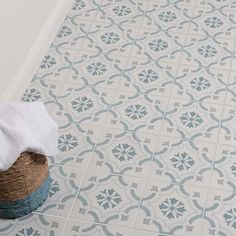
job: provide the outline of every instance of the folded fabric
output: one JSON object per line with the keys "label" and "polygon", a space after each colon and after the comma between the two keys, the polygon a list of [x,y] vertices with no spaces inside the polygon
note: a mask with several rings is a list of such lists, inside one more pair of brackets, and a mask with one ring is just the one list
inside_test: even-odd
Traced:
{"label": "folded fabric", "polygon": [[58,138],[58,129],[56,124],[51,118],[48,114],[46,109],[43,103],[41,102],[24,103],[24,102],[9,103],[0,103],[0,142],[1,146],[0,151],[0,171],[4,171],[11,167],[11,166],[16,160],[22,152],[29,151],[45,155],[53,156],[57,154],[58,146],[57,142]]}

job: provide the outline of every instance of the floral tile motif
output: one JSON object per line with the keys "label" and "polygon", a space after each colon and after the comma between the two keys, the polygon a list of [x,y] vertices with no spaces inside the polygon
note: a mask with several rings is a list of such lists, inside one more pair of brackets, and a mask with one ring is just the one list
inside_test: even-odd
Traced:
{"label": "floral tile motif", "polygon": [[156,151],[153,156],[151,164],[151,168],[149,170],[149,178],[157,178],[160,180],[168,182],[172,184],[178,184],[183,185],[187,184],[202,187],[207,187],[209,186],[212,173],[212,165],[215,161],[216,151],[216,145],[211,143],[197,142],[193,140],[189,139],[182,140],[174,138],[168,137],[161,137],[158,144],[156,146]]}
{"label": "floral tile motif", "polygon": [[55,217],[42,215],[40,214],[32,214],[15,220],[0,220],[0,234],[3,236],[13,235],[18,236],[38,236],[43,235],[47,236],[56,235],[60,235],[64,227],[66,219]]}
{"label": "floral tile motif", "polygon": [[234,39],[235,35],[235,29],[232,29],[231,25],[232,23],[232,15],[231,11],[226,10],[226,6],[222,7],[220,11],[214,11],[212,7],[212,3],[207,2],[209,6],[205,7],[196,8],[194,12],[193,17],[195,19],[194,23],[191,28],[190,33],[194,34],[203,35],[205,36],[212,35],[216,38],[221,38]]}
{"label": "floral tile motif", "polygon": [[27,89],[21,99],[22,102],[34,102],[39,101],[43,102],[46,107],[48,112],[51,113],[57,103],[57,99],[60,93],[63,86],[62,82],[46,80],[41,81],[37,80],[34,80]]}
{"label": "floral tile motif", "polygon": [[65,79],[70,70],[73,66],[73,63],[76,57],[78,52],[77,51],[57,46],[52,45],[47,54],[43,59],[39,68],[35,75],[33,80],[37,80],[43,83],[46,80],[54,80],[64,82]]}
{"label": "floral tile motif", "polygon": [[71,168],[64,166],[55,166],[51,165],[49,169],[52,180],[51,187],[48,198],[41,207],[36,210],[36,212],[40,212],[42,213],[55,215],[64,217],[68,216],[74,200],[77,193],[80,187],[80,183],[81,183],[84,172],[82,169]]}
{"label": "floral tile motif", "polygon": [[166,182],[162,182],[158,180],[158,178],[153,179],[151,178],[147,181],[145,192],[142,199],[136,223],[135,228],[154,232],[163,235],[199,235],[199,228],[202,224],[202,213],[205,205],[207,194],[207,189],[189,185],[170,185]]}
{"label": "floral tile motif", "polygon": [[58,104],[53,111],[55,113],[54,118],[58,120],[63,120],[67,117],[71,117],[71,120],[79,122],[85,120],[91,120],[95,118],[100,120],[101,122],[106,119],[106,115],[109,109],[110,104],[112,104],[115,92],[115,91],[93,87],[83,85],[79,85],[75,86],[69,84],[64,86],[62,90],[60,95],[57,100]]}
{"label": "floral tile motif", "polygon": [[[224,105],[226,97],[228,93],[227,85],[230,75],[228,71],[213,69],[209,70],[211,71],[202,70],[195,66],[188,66],[180,65],[178,69],[177,75],[178,79],[176,79],[171,92],[172,96],[181,99],[203,101],[209,103]],[[233,99],[234,93],[230,93],[230,97],[227,99]],[[233,81],[232,86],[228,88],[233,88]]]}
{"label": "floral tile motif", "polygon": [[166,62],[161,61],[160,64],[157,59],[156,62],[147,56],[147,58],[130,58],[130,59],[127,65],[127,72],[120,81],[119,85],[119,89],[135,93],[142,93],[149,94],[155,96],[164,96],[169,97],[172,87],[172,83],[167,83],[168,80],[170,80],[170,74],[175,74],[177,70],[177,66],[173,64],[172,65]]}
{"label": "floral tile motif", "polygon": [[73,220],[69,220],[69,221],[64,232],[65,235],[82,236],[92,235],[96,236],[101,235],[111,235],[124,236],[129,235],[131,230],[123,227],[119,227],[107,224],[98,224],[90,222],[91,223],[87,222]]}
{"label": "floral tile motif", "polygon": [[163,123],[163,130],[162,134],[165,136],[172,136],[181,139],[191,138],[197,141],[203,141],[215,143],[219,135],[219,124],[221,121],[223,111],[223,107],[221,105],[208,103],[204,102],[195,102],[195,100],[183,100],[171,98],[168,107],[168,111],[165,113],[167,114]]}
{"label": "floral tile motif", "polygon": [[[100,134],[99,139],[94,150],[94,154],[88,168],[90,170],[106,172],[113,174],[125,175],[130,176],[136,176],[142,178],[146,178],[150,169],[150,168],[158,140],[155,135],[151,135],[140,133],[125,132],[118,130],[108,129],[104,128]],[[140,137],[144,137],[144,139],[140,139]]]}
{"label": "floral tile motif", "polygon": [[88,171],[86,175],[72,211],[70,218],[97,223],[100,224],[117,225],[129,228],[133,226],[135,221],[139,205],[139,202],[143,193],[145,181],[144,179],[135,178],[126,176],[114,175],[108,173],[94,172]]}
{"label": "floral tile motif", "polygon": [[235,235],[236,222],[235,221],[235,215],[236,211],[235,206],[235,193],[218,190],[209,190],[208,199],[206,205],[206,206],[202,227],[202,234],[200,235],[214,235],[214,236],[218,235],[231,236]]}
{"label": "floral tile motif", "polygon": [[54,157],[49,157],[50,170],[53,180],[49,198],[33,215],[14,221],[0,221],[0,235],[92,235],[137,236],[141,235],[178,236],[231,236],[235,235],[236,223],[235,195],[236,161],[235,149],[236,141],[235,118],[236,110],[236,4],[233,0],[79,0],[74,0],[72,6],[41,63],[29,87],[21,97],[24,102],[43,101],[49,113],[59,126],[58,155]]}
{"label": "floral tile motif", "polygon": [[96,146],[100,131],[99,127],[86,126],[82,124],[77,123],[73,123],[72,117],[68,116],[68,121],[57,121],[59,126],[58,149],[58,155],[54,157],[49,156],[50,164],[61,165],[71,167],[75,167],[83,169],[87,168],[88,164],[90,163],[91,159],[94,154],[94,147]]}
{"label": "floral tile motif", "polygon": [[106,121],[105,127],[110,128],[124,130],[128,130],[133,132],[137,132],[137,131],[145,133],[150,133],[155,134],[161,130],[162,120],[163,114],[167,107],[168,101],[168,97],[158,97],[151,95],[139,93],[132,93],[127,91],[123,91],[119,90],[116,94],[113,102],[110,107],[110,111]]}
{"label": "floral tile motif", "polygon": [[[116,88],[121,78],[123,73],[127,70],[126,67],[127,58],[122,57],[112,53],[112,51],[106,52],[101,51],[100,48],[96,48],[96,50],[92,51],[80,51],[75,59],[72,67],[71,68],[65,81],[67,83],[71,83],[74,85],[79,84],[83,84],[89,86],[104,87],[105,82],[112,84],[114,83],[113,88]],[[109,88],[112,88],[110,85]]]}

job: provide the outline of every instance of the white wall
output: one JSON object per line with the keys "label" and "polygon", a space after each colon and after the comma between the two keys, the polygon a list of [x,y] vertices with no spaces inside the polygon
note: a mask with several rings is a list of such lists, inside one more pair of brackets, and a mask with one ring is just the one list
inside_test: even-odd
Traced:
{"label": "white wall", "polygon": [[[19,94],[14,98],[13,94],[9,93],[22,93],[19,82],[16,80],[22,80],[21,76],[32,77],[36,67],[42,59],[43,55],[49,46],[68,10],[68,7],[70,0],[0,0],[0,96],[1,100],[10,100],[18,99]],[[33,78],[26,78],[24,79],[29,81]],[[33,71],[30,73],[26,73],[26,70]],[[15,87],[17,83],[18,88],[17,92]],[[37,60],[37,65],[33,62]],[[24,66],[29,68],[22,68],[24,63]],[[21,81],[23,85],[25,81]],[[46,35],[43,35],[43,30]]]}

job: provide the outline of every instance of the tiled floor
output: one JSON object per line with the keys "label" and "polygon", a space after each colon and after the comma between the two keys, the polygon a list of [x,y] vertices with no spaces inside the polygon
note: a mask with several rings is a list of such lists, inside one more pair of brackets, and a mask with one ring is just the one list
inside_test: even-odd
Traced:
{"label": "tiled floor", "polygon": [[22,99],[26,102],[42,100],[60,128],[58,157],[50,157],[50,169],[53,180],[50,196],[43,206],[30,216],[13,221],[0,221],[0,235],[32,236],[47,235],[83,236],[88,235],[101,236],[155,236],[236,236],[236,47],[236,0],[76,0],[61,29]]}

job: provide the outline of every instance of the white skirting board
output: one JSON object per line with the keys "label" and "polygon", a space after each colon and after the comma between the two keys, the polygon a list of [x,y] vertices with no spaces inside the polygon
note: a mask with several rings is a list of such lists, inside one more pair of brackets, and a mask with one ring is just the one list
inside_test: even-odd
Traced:
{"label": "white skirting board", "polygon": [[13,78],[10,81],[3,93],[0,94],[0,101],[20,101],[23,94],[29,85],[41,62],[43,58],[46,54],[51,44],[70,8],[73,0],[58,0],[58,2],[48,18],[42,29],[40,31],[37,37],[27,55],[21,63],[21,64]]}

